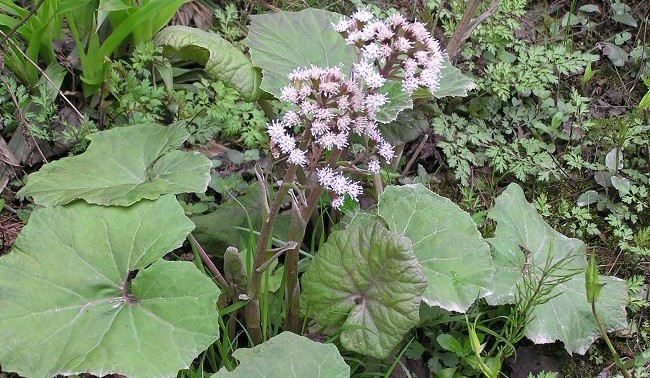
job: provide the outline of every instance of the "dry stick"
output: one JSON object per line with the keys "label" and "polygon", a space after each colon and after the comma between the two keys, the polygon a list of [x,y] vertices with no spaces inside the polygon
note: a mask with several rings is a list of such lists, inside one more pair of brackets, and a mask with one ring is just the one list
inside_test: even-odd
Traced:
{"label": "dry stick", "polygon": [[425,134],[422,139],[420,143],[418,145],[411,158],[407,163],[403,170],[401,175],[404,176],[409,172],[411,168],[414,164],[422,150],[423,149],[426,142],[428,140],[429,134]]}
{"label": "dry stick", "polygon": [[463,41],[466,40],[477,27],[488,18],[497,12],[500,0],[493,0],[493,1],[486,11],[481,14],[474,19],[467,29],[467,30],[463,36]]}
{"label": "dry stick", "polygon": [[[261,318],[259,300],[261,289],[262,279],[264,271],[258,271],[258,268],[264,264],[266,255],[267,246],[272,234],[273,225],[278,214],[284,197],[288,192],[296,174],[297,166],[291,164],[286,172],[281,185],[269,209],[269,213],[263,218],[262,227],[257,243],[254,263],[255,265],[251,275],[248,294],[250,299],[245,308],[245,317],[247,329],[254,343],[259,344],[262,338],[261,327]],[[262,198],[266,202],[269,198]]]}
{"label": "dry stick", "polygon": [[188,234],[188,239],[198,252],[201,259],[208,269],[214,276],[218,283],[222,286],[225,291],[230,291],[231,287],[220,272],[216,266],[212,261],[209,256],[195,238],[192,234]]}
{"label": "dry stick", "polygon": [[[58,94],[73,110],[78,116],[83,121],[83,115],[72,103],[65,95],[60,89],[59,87],[55,85],[51,78],[47,75],[43,69],[42,69],[28,56],[17,46],[15,42],[10,39],[6,40],[12,44],[13,44],[23,57],[30,62],[58,93]],[[84,122],[85,127],[87,132],[89,132],[88,125]],[[0,35],[6,37],[6,34],[0,30]],[[3,49],[3,45],[0,44],[0,49]]]}
{"label": "dry stick", "polygon": [[471,0],[467,6],[459,23],[456,28],[455,32],[450,38],[447,44],[447,48],[446,48],[448,55],[452,58],[455,56],[462,43],[464,35],[470,24],[472,18],[476,10],[480,4],[482,0]]}
{"label": "dry stick", "polygon": [[447,52],[451,59],[457,54],[464,41],[465,41],[477,26],[491,16],[498,10],[499,0],[493,0],[493,1],[488,9],[477,17],[472,22],[472,18],[476,10],[480,4],[482,0],[472,0],[466,9],[454,33],[447,44]]}
{"label": "dry stick", "polygon": [[3,46],[6,41],[34,14],[40,7],[44,2],[46,0],[40,0],[19,22],[0,39],[0,46]]}
{"label": "dry stick", "polygon": [[27,120],[24,115],[20,107],[19,103],[15,97],[8,84],[2,76],[0,76],[0,80],[7,86],[8,91],[17,113],[20,121],[23,127],[29,134],[37,150],[45,163],[49,162],[40,148],[36,139],[33,134],[29,128]]}

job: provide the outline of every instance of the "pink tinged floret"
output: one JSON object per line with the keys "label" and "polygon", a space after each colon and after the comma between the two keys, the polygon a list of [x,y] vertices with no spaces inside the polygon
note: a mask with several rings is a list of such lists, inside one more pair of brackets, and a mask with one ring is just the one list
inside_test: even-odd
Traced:
{"label": "pink tinged floret", "polygon": [[348,44],[355,44],[359,41],[362,40],[362,35],[361,31],[357,30],[351,30],[346,38],[347,45]]}
{"label": "pink tinged floret", "polygon": [[395,49],[400,52],[407,52],[414,47],[414,46],[413,42],[404,37],[399,37],[395,42]]}
{"label": "pink tinged floret", "polygon": [[381,57],[380,47],[375,43],[373,43],[368,45],[364,46],[363,51],[363,58],[371,61],[377,59]]}
{"label": "pink tinged floret", "polygon": [[368,164],[368,170],[372,173],[374,174],[379,173],[380,169],[380,163],[378,159],[374,158],[370,160]]}
{"label": "pink tinged floret", "polygon": [[440,75],[439,74],[439,70],[427,69],[421,71],[420,76],[420,82],[425,86],[432,92],[436,90],[438,87]]}
{"label": "pink tinged floret", "polygon": [[321,82],[318,89],[320,93],[326,96],[329,96],[337,94],[339,90],[340,84],[334,81],[327,81],[325,82]]}
{"label": "pink tinged floret", "polygon": [[294,87],[290,85],[282,88],[281,91],[280,99],[284,101],[292,103],[296,103],[298,101],[299,97],[299,91]]}
{"label": "pink tinged floret", "polygon": [[393,54],[393,48],[388,44],[382,44],[380,51],[380,54],[381,58],[385,59],[389,57]]}
{"label": "pink tinged floret", "polygon": [[408,76],[403,79],[402,83],[402,87],[405,92],[410,93],[411,93],[417,89],[420,85],[420,80],[416,78],[413,76]]}
{"label": "pink tinged floret", "polygon": [[353,131],[358,134],[363,134],[365,133],[365,129],[368,123],[368,121],[366,117],[362,116],[361,117],[357,117],[354,121]]}
{"label": "pink tinged floret", "polygon": [[339,117],[338,118],[336,122],[338,130],[346,133],[350,128],[351,121],[350,116],[346,114]]}
{"label": "pink tinged floret", "polygon": [[431,38],[426,41],[426,45],[429,50],[436,52],[441,52],[441,50],[439,42],[436,39],[432,38]]}
{"label": "pink tinged floret", "polygon": [[303,166],[307,163],[306,155],[305,151],[300,150],[300,149],[295,148],[289,152],[288,162],[295,165]]}
{"label": "pink tinged floret", "polygon": [[375,89],[381,87],[386,81],[386,80],[382,75],[377,72],[372,72],[365,76],[364,79],[365,80],[367,87]]}
{"label": "pink tinged floret", "polygon": [[413,76],[415,73],[418,67],[418,65],[417,61],[411,58],[406,58],[403,62],[404,75],[407,76]]}
{"label": "pink tinged floret", "polygon": [[391,160],[394,156],[394,151],[393,146],[386,142],[382,143],[381,142],[380,148],[379,146],[378,152],[387,162]]}
{"label": "pink tinged floret", "polygon": [[348,145],[349,133],[345,132],[341,132],[337,134],[335,134],[334,143],[334,144],[338,149],[342,149],[347,147]]}
{"label": "pink tinged floret", "polygon": [[389,39],[393,38],[394,34],[393,30],[388,26],[384,23],[382,22],[376,26],[376,35],[378,40],[382,42]]}
{"label": "pink tinged floret", "polygon": [[381,93],[374,93],[376,94],[371,94],[366,96],[365,101],[365,105],[367,109],[371,112],[375,112],[382,106],[388,102],[387,97],[385,94]]}
{"label": "pink tinged floret", "polygon": [[305,79],[304,71],[305,70],[299,67],[295,69],[289,74],[288,73],[288,78],[292,81],[301,81]]}
{"label": "pink tinged floret", "polygon": [[272,140],[276,141],[281,137],[286,135],[285,125],[282,121],[278,120],[273,120],[271,123],[267,124],[267,131],[269,135],[269,136]]}
{"label": "pink tinged floret", "polygon": [[351,107],[354,112],[360,112],[364,111],[365,107],[363,102],[363,98],[361,94],[356,94],[352,96],[351,101]]}
{"label": "pink tinged floret", "polygon": [[294,150],[296,146],[295,139],[292,137],[286,134],[285,134],[275,138],[274,142],[275,142],[282,153],[287,154]]}
{"label": "pink tinged floret", "polygon": [[335,198],[341,198],[340,202],[338,206],[342,205],[343,198],[346,194],[356,201],[358,197],[362,192],[362,187],[356,182],[352,181],[345,177],[342,173],[333,171],[330,167],[325,167],[323,168],[318,168],[317,173],[319,184],[328,190],[333,192],[338,196]]}
{"label": "pink tinged floret", "polygon": [[352,18],[360,22],[364,22],[365,23],[373,19],[374,18],[374,14],[366,9],[359,9],[361,10],[357,10],[353,15],[352,13]]}
{"label": "pink tinged floret", "polygon": [[333,199],[332,199],[331,203],[332,207],[338,210],[339,210],[343,207],[345,200],[343,199],[345,198],[340,196]]}
{"label": "pink tinged floret", "polygon": [[322,121],[318,120],[317,121],[313,121],[311,125],[311,131],[313,135],[318,137],[319,136],[325,133],[329,130],[329,127],[326,121]]}
{"label": "pink tinged floret", "polygon": [[420,50],[415,52],[414,56],[418,63],[418,64],[423,65],[425,65],[429,59],[429,55],[428,51],[422,50]]}
{"label": "pink tinged floret", "polygon": [[317,143],[323,147],[328,150],[330,150],[334,147],[335,143],[335,134],[331,132],[327,132],[318,136],[316,143]]}
{"label": "pink tinged floret", "polygon": [[342,96],[338,98],[337,103],[338,109],[341,111],[345,111],[349,109],[350,103],[347,96]]}
{"label": "pink tinged floret", "polygon": [[329,120],[333,118],[333,114],[331,109],[330,108],[318,107],[313,111],[314,119],[321,120]]}
{"label": "pink tinged floret", "polygon": [[322,168],[317,168],[317,174],[318,180],[320,185],[325,187],[332,181],[334,176],[334,172],[332,168],[328,167],[324,167]]}
{"label": "pink tinged floret", "polygon": [[302,115],[306,115],[311,114],[317,109],[318,109],[318,105],[313,102],[306,100],[300,104],[300,110]]}
{"label": "pink tinged floret", "polygon": [[341,18],[337,23],[332,23],[333,29],[340,33],[346,32],[348,30],[354,25],[354,21],[345,18]]}
{"label": "pink tinged floret", "polygon": [[292,126],[296,126],[301,124],[300,117],[295,111],[287,111],[284,116],[283,119],[283,123],[286,125]]}
{"label": "pink tinged floret", "polygon": [[403,24],[407,21],[406,20],[401,14],[397,13],[394,14],[388,17],[387,22],[388,20],[388,23],[394,26],[398,26]]}
{"label": "pink tinged floret", "polygon": [[352,199],[357,200],[358,196],[363,193],[363,191],[362,186],[357,183],[355,183],[349,182],[347,193]]}
{"label": "pink tinged floret", "polygon": [[327,72],[326,75],[326,79],[330,81],[338,81],[342,80],[344,75],[343,74],[342,69],[339,65],[335,67],[330,67]]}
{"label": "pink tinged floret", "polygon": [[[312,87],[308,85],[303,85],[298,91],[298,101],[303,100],[310,96],[312,92]],[[297,101],[296,101],[292,103],[297,103]]]}
{"label": "pink tinged floret", "polygon": [[361,30],[360,39],[366,42],[371,40],[374,39],[375,35],[375,29],[373,24],[368,24]]}
{"label": "pink tinged floret", "polygon": [[385,141],[384,140],[378,128],[376,123],[373,121],[368,121],[365,126],[363,135],[364,134],[365,135],[372,140],[378,143],[382,143]]}
{"label": "pink tinged floret", "polygon": [[412,23],[411,23],[408,28],[408,29],[417,39],[421,41],[425,41],[430,38],[431,38],[431,36],[425,25],[422,23],[417,21]]}

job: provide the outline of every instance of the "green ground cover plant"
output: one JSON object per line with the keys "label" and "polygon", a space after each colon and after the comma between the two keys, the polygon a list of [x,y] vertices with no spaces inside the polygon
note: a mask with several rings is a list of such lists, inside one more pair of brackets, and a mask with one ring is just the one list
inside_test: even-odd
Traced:
{"label": "green ground cover plant", "polygon": [[[296,12],[277,9],[267,14],[241,4],[216,11],[220,34],[187,26],[163,26],[182,2],[111,3],[85,4],[88,14],[107,17],[114,30],[122,30],[117,12],[124,12],[135,47],[123,60],[95,64],[77,84],[86,128],[48,128],[57,122],[70,126],[57,107],[68,73],[34,92],[8,75],[0,92],[2,119],[15,132],[24,126],[34,140],[81,140],[70,155],[47,163],[9,186],[20,200],[8,199],[6,209],[29,202],[22,212],[29,215],[10,252],[0,258],[0,373],[32,377],[117,374],[130,377],[355,377],[404,375],[445,377],[558,376],[555,368],[519,371],[516,364],[526,348],[551,349],[565,357],[589,354],[596,364],[611,362],[623,377],[642,377],[649,361],[644,272],[650,246],[647,88],[637,89],[627,113],[593,117],[595,96],[584,91],[607,66],[626,67],[644,83],[644,60],[618,62],[570,45],[567,28],[588,31],[601,8],[570,3],[547,19],[544,30],[562,36],[563,43],[535,43],[519,34],[529,6],[525,1],[432,1],[419,5],[394,3],[422,18],[405,17],[388,3],[329,11],[310,7]],[[75,45],[128,47],[111,35],[102,40],[95,33],[55,22],[75,39]],[[636,9],[616,1],[608,6],[608,22],[638,28]],[[633,38],[616,29],[613,45],[630,50]],[[165,7],[144,25],[133,15],[156,6]],[[617,254],[616,261],[600,272],[597,261]],[[245,30],[233,19],[252,9]],[[431,33],[449,37],[450,53]],[[642,341],[630,349],[631,335]]]}

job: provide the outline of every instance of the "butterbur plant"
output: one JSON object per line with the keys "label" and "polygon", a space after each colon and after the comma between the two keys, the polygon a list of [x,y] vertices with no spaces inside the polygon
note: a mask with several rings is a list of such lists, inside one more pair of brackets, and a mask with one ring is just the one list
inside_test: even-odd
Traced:
{"label": "butterbur plant", "polygon": [[[252,285],[260,285],[258,268],[262,266],[269,236],[282,199],[288,192],[292,194],[292,220],[288,237],[289,241],[301,244],[308,221],[314,211],[323,191],[332,193],[332,207],[339,209],[347,197],[355,201],[362,192],[362,185],[350,179],[349,175],[359,173],[378,174],[381,160],[389,163],[394,156],[394,147],[383,138],[378,127],[377,113],[393,100],[382,90],[389,81],[399,81],[402,92],[408,95],[421,86],[435,92],[439,83],[444,56],[437,41],[433,39],[422,23],[409,22],[398,13],[384,20],[376,19],[371,12],[362,9],[332,25],[358,53],[358,61],[352,64],[351,72],[344,73],[341,66],[319,67],[315,65],[298,67],[286,76],[290,83],[281,89],[280,99],[287,103],[289,110],[282,117],[267,124],[272,152],[276,158],[284,157],[289,166],[282,180],[282,185],[269,209],[257,247],[257,256]],[[287,251],[286,268],[287,329],[299,332],[299,296],[297,267],[299,246]],[[247,325],[255,338],[259,338],[258,296],[260,289],[252,288]],[[355,134],[365,140],[367,148],[364,154],[350,162],[348,150],[350,139]]]}

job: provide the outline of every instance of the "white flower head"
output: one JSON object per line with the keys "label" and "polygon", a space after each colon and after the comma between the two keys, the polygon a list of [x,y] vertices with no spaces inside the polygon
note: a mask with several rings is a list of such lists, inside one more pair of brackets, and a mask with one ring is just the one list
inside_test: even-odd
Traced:
{"label": "white flower head", "polygon": [[270,138],[275,141],[277,140],[286,134],[285,125],[284,121],[278,120],[276,119],[267,124],[267,131],[269,135]]}
{"label": "white flower head", "polygon": [[353,45],[360,41],[362,41],[362,36],[363,38],[362,32],[358,30],[351,30],[346,38],[346,42],[347,44],[351,44]]}
{"label": "white flower head", "polygon": [[368,169],[371,173],[375,174],[379,173],[380,169],[380,163],[378,159],[374,158],[372,158],[368,163]]}
{"label": "white flower head", "polygon": [[299,91],[293,86],[291,85],[287,85],[281,89],[281,93],[280,98],[283,102],[284,101],[292,103],[296,103],[299,99],[300,95]]}
{"label": "white flower head", "polygon": [[386,78],[385,78],[376,70],[374,65],[369,61],[361,61],[363,62],[353,64],[354,71],[365,81],[366,85],[370,88],[379,88],[386,82]]}
{"label": "white flower head", "polygon": [[306,100],[307,101],[303,101],[300,105],[300,111],[302,115],[307,115],[311,114],[318,109],[318,105],[312,101]]}
{"label": "white flower head", "polygon": [[406,20],[402,15],[398,13],[395,13],[388,17],[387,22],[394,27],[404,24]]}
{"label": "white flower head", "polygon": [[360,39],[364,41],[365,42],[372,40],[375,36],[375,27],[374,23],[369,23],[371,24],[368,24],[361,30]]}
{"label": "white flower head", "polygon": [[420,85],[420,80],[418,79],[414,76],[405,76],[403,80],[402,81],[402,88],[405,92],[410,93],[411,93],[417,89]]}
{"label": "white flower head", "polygon": [[388,44],[382,44],[381,48],[380,49],[380,54],[381,58],[385,59],[389,57],[393,54],[393,48]]}
{"label": "white flower head", "polygon": [[297,68],[296,68],[290,73],[288,75],[289,80],[294,81],[300,81],[305,80],[306,76],[305,75],[305,71],[303,68],[299,67]]}
{"label": "white flower head", "polygon": [[394,31],[388,26],[384,22],[380,22],[375,28],[375,32],[378,40],[382,42],[391,39],[394,35]]}
{"label": "white flower head", "polygon": [[329,126],[327,122],[325,121],[318,120],[314,120],[311,125],[311,131],[313,135],[317,137],[322,135],[328,131],[329,130]]}
{"label": "white flower head", "polygon": [[363,8],[358,10],[353,14],[352,13],[352,18],[360,22],[366,23],[373,19],[374,18],[374,14],[367,9]]}
{"label": "white flower head", "polygon": [[317,168],[317,173],[319,184],[325,188],[341,197],[347,194],[353,199],[356,200],[363,190],[360,184],[345,177],[341,172],[337,172],[328,166],[323,168]]}
{"label": "white flower head", "polygon": [[365,105],[369,112],[374,113],[381,107],[388,102],[387,96],[382,93],[376,93],[365,96]]}
{"label": "white flower head", "polygon": [[389,162],[394,156],[394,150],[392,145],[386,142],[382,142],[379,147],[378,152],[385,160],[387,162]]}
{"label": "white flower head", "polygon": [[355,23],[354,21],[345,17],[343,17],[336,23],[332,23],[333,28],[337,31],[337,32],[342,33],[347,31],[353,27]]}
{"label": "white flower head", "polygon": [[414,47],[414,46],[413,42],[408,39],[404,37],[398,37],[396,41],[395,42],[395,49],[400,52],[407,52]]}
{"label": "white flower head", "polygon": [[345,201],[344,197],[343,197],[337,196],[339,197],[333,198],[331,202],[332,207],[338,210],[340,210],[343,206]]}
{"label": "white flower head", "polygon": [[287,154],[291,153],[296,147],[296,143],[294,138],[286,134],[285,134],[273,140],[277,145],[281,151],[282,153]]}
{"label": "white flower head", "polygon": [[363,56],[364,60],[371,61],[381,58],[381,53],[379,45],[375,43],[370,43],[372,44],[367,45],[362,48],[363,52]]}
{"label": "white flower head", "polygon": [[294,111],[287,111],[283,117],[283,123],[286,125],[291,127],[300,125],[301,123],[300,116]]}
{"label": "white flower head", "polygon": [[295,148],[289,152],[288,162],[294,165],[304,166],[305,165],[307,161],[306,156],[306,152],[301,150],[297,148]]}

